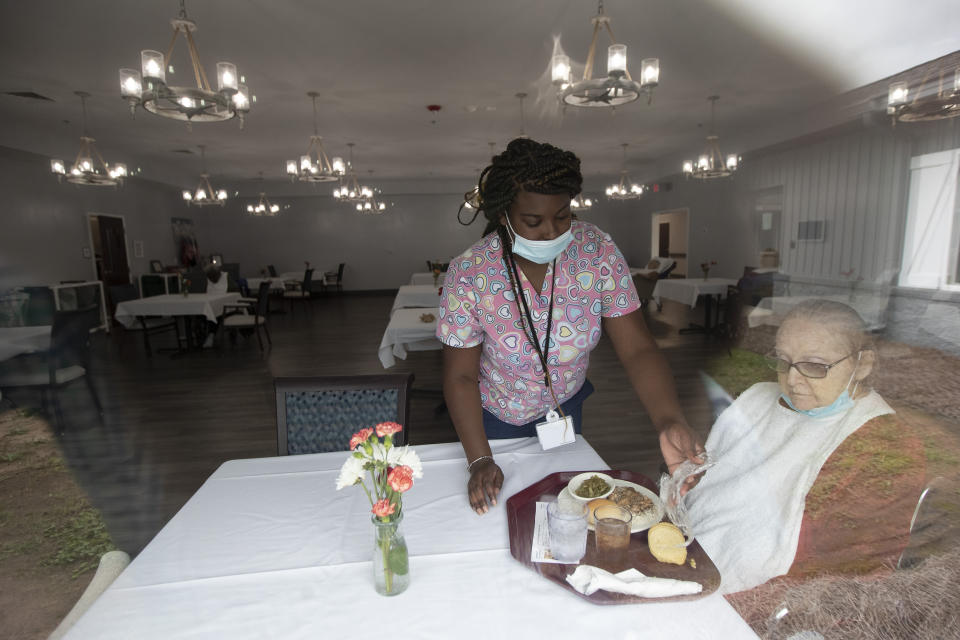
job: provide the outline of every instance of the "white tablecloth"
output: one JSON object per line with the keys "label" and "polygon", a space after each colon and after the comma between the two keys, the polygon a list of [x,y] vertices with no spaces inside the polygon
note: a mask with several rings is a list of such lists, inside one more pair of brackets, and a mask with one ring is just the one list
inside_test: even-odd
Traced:
{"label": "white tablecloth", "polygon": [[234,303],[241,296],[237,292],[214,294],[196,294],[192,293],[187,296],[178,293],[126,301],[116,306],[115,317],[119,323],[128,328],[134,325],[138,316],[205,316],[210,322],[216,322],[217,318],[222,314],[224,305]]}
{"label": "white tablecloth", "polygon": [[709,278],[705,280],[701,278],[669,279],[658,280],[652,295],[655,300],[659,305],[661,297],[687,304],[692,308],[696,306],[697,299],[701,295],[718,295],[722,298],[726,296],[727,287],[738,284],[736,280],[721,278]]}
{"label": "white tablecloth", "polygon": [[41,326],[13,327],[0,328],[0,362],[22,354],[45,351],[49,350],[52,327],[48,325]]}
{"label": "white tablecloth", "polygon": [[222,465],[72,628],[67,639],[272,638],[537,638],[757,638],[722,597],[715,595],[691,602],[597,607],[527,569],[510,556],[505,498],[555,471],[605,469],[605,463],[580,436],[574,444],[543,453],[535,439],[495,440],[492,449],[506,476],[500,504],[482,517],[470,511],[465,492],[467,477],[462,449],[458,443],[418,446],[425,474],[405,496],[403,528],[410,553],[411,587],[399,596],[385,599],[374,592],[370,558],[374,549],[368,501],[359,486],[335,491],[335,481],[346,452],[231,461]]}
{"label": "white tablecloth", "polygon": [[266,278],[260,277],[254,278],[247,278],[247,285],[250,291],[251,295],[255,295],[259,288],[259,285],[263,282],[270,282],[270,290],[284,290],[284,280],[279,277],[268,277]]}
{"label": "white tablecloth", "polygon": [[[442,349],[442,344],[435,338],[437,323],[438,305],[427,308],[416,308],[398,309],[393,311],[388,325],[384,333],[378,352],[380,360],[385,369],[395,365],[395,358],[405,359],[408,351],[417,351]],[[434,315],[434,320],[426,323],[421,320],[420,315],[429,314]]]}
{"label": "white tablecloth", "polygon": [[422,307],[431,307],[438,308],[440,300],[439,288],[430,284],[428,285],[406,285],[399,287],[398,292],[393,304],[392,310],[396,310],[401,308]]}
{"label": "white tablecloth", "polygon": [[[435,282],[433,273],[429,272],[418,272],[412,274],[409,284],[412,285],[434,285]],[[436,281],[438,286],[442,285],[444,274],[440,274]]]}

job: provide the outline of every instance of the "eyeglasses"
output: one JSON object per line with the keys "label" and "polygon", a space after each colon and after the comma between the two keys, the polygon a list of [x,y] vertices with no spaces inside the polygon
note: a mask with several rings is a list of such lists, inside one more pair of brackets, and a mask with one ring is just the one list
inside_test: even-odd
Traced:
{"label": "eyeglasses", "polygon": [[825,378],[828,374],[830,369],[859,352],[853,352],[832,363],[827,364],[803,361],[792,363],[784,359],[774,355],[767,355],[766,359],[768,366],[779,374],[787,375],[791,368],[796,368],[799,373],[808,378],[820,379]]}

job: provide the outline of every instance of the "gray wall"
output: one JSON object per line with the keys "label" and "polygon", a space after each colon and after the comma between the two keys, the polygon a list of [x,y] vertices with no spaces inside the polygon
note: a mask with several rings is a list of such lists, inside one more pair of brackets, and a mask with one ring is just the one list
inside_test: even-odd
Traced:
{"label": "gray wall", "polygon": [[[91,246],[91,258],[82,257],[82,249],[89,246],[87,213],[118,215],[124,217],[130,266],[134,273],[147,272],[150,259],[159,259],[166,263],[174,261],[174,248],[169,217],[183,215],[184,207],[175,188],[137,178],[130,179],[123,188],[77,186],[65,182],[60,184],[49,171],[49,160],[42,156],[0,147],[0,187],[5,203],[0,233],[0,292],[15,286],[52,284],[62,280],[93,279],[94,270]],[[144,242],[144,257],[139,259],[133,257],[133,241]]]}

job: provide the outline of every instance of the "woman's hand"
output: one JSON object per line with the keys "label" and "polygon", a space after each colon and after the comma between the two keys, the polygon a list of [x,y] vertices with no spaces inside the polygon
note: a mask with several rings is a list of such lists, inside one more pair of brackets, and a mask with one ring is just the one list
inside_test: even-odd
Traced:
{"label": "woman's hand", "polygon": [[[703,443],[697,434],[685,423],[676,422],[660,430],[659,439],[661,450],[669,471],[671,475],[679,465],[686,460],[690,460],[698,464],[703,464],[703,459],[699,457],[705,450]],[[681,489],[681,495],[683,495],[699,483],[702,474],[689,477]]]}
{"label": "woman's hand", "polygon": [[489,510],[489,506],[496,506],[504,476],[502,471],[492,459],[485,459],[476,463],[470,470],[470,478],[468,482],[468,497],[470,505],[478,515],[483,515]]}

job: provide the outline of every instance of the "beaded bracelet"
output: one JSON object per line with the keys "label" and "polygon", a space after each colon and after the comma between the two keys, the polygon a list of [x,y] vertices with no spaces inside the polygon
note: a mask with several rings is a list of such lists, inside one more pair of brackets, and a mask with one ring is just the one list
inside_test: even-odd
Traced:
{"label": "beaded bracelet", "polygon": [[485,459],[493,461],[493,457],[488,455],[484,455],[477,458],[468,464],[467,470],[470,472],[475,464],[480,461]]}

